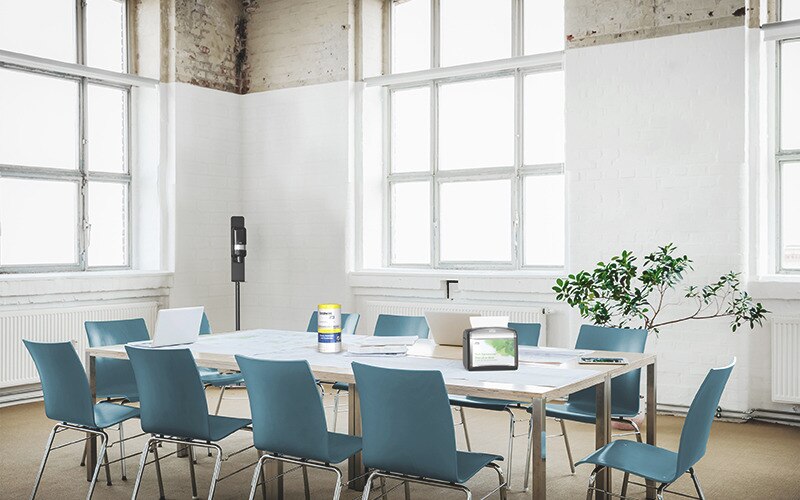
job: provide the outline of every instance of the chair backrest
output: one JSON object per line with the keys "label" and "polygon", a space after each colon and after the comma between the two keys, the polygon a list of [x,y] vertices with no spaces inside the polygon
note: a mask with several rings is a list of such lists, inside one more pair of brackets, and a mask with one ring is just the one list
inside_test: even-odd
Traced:
{"label": "chair backrest", "polygon": [[415,476],[419,476],[458,483],[458,473],[455,434],[447,393],[441,371],[406,370],[382,368],[353,362],[352,366],[360,396],[362,423],[363,455],[365,466]]}
{"label": "chair backrest", "polygon": [[140,412],[141,426],[144,432],[185,438],[209,440],[209,422],[207,401],[195,361],[189,349],[157,349],[126,346],[126,350],[132,364],[140,397]]}
{"label": "chair backrest", "polygon": [[289,361],[260,360],[237,355],[236,359],[245,380],[250,403],[253,425],[253,440],[257,449],[307,459],[325,460],[328,455],[328,442],[327,427],[323,404],[307,360]]}
{"label": "chair backrest", "polygon": [[[342,334],[355,334],[360,317],[359,313],[341,313],[342,329]],[[317,319],[318,312],[314,311],[312,314],[306,332],[318,332],[318,317]]]}
{"label": "chair backrest", "polygon": [[678,459],[676,477],[683,474],[698,461],[702,458],[705,453],[711,427],[724,389],[736,362],[736,357],[730,364],[724,367],[711,369],[697,392],[690,407],[682,429],[678,453]]}
{"label": "chair backrest", "polygon": [[[96,347],[124,344],[131,342],[144,341],[150,339],[145,321],[141,318],[131,319],[107,321],[86,321],[85,325],[89,346]],[[97,357],[96,362],[96,392],[98,396],[109,397],[123,397],[127,395],[120,393],[118,388],[135,387],[135,380],[132,367],[129,360]]]}
{"label": "chair backrest", "polygon": [[537,323],[519,323],[509,322],[508,327],[515,330],[518,335],[518,342],[520,345],[531,346],[538,346],[541,329],[541,324]]}
{"label": "chair backrest", "polygon": [[417,336],[420,338],[428,338],[429,332],[429,327],[424,316],[410,316],[379,314],[374,331],[374,336]]}
{"label": "chair backrest", "polygon": [[[647,336],[647,331],[643,329],[631,329],[604,327],[591,325],[582,325],[576,343],[576,349],[612,351],[639,353],[644,352]],[[612,378],[611,403],[611,413],[635,415],[639,410],[641,369],[637,370]],[[569,395],[568,402],[583,410],[594,412],[596,405],[596,392],[594,388],[589,388]]]}
{"label": "chair backrest", "polygon": [[49,343],[42,343],[23,340],[24,344],[32,357],[40,377],[44,399],[46,416],[52,420],[90,427],[96,427],[90,389],[86,374],[75,349],[71,342]]}
{"label": "chair backrest", "polygon": [[199,334],[201,335],[205,335],[213,333],[212,332],[212,331],[209,320],[205,312],[204,311],[202,318],[200,326]]}

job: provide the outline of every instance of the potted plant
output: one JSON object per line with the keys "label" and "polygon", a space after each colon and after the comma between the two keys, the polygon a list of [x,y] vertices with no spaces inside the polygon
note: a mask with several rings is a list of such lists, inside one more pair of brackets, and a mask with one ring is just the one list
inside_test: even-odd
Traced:
{"label": "potted plant", "polygon": [[691,285],[684,289],[682,298],[695,304],[693,312],[675,317],[670,317],[663,314],[669,304],[666,297],[678,293],[675,289],[683,281],[685,273],[692,268],[692,261],[685,255],[675,257],[676,247],[670,243],[645,256],[641,267],[637,263],[637,257],[630,251],[624,251],[607,262],[599,262],[593,271],[582,271],[557,280],[553,289],[556,293],[556,299],[567,303],[578,310],[581,316],[600,326],[642,328],[657,334],[662,327],[687,321],[717,318],[730,318],[730,328],[734,332],[746,323],[752,330],[756,324],[760,326],[769,312],[759,303],[754,303],[748,292],[741,290],[740,273],[732,272],[720,276],[718,280],[700,287]]}

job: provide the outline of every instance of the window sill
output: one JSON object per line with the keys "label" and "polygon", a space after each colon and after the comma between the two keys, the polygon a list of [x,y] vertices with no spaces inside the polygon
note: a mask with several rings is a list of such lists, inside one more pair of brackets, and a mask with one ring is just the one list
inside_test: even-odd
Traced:
{"label": "window sill", "polygon": [[0,305],[17,305],[47,302],[65,302],[70,300],[97,299],[110,299],[137,296],[164,296],[172,286],[173,272],[159,271],[122,270],[118,271],[97,271],[11,274],[0,275]]}
{"label": "window sill", "polygon": [[800,300],[800,274],[783,274],[781,275],[766,275],[750,281],[748,284],[748,291],[755,299],[764,300],[768,299],[791,300]]}

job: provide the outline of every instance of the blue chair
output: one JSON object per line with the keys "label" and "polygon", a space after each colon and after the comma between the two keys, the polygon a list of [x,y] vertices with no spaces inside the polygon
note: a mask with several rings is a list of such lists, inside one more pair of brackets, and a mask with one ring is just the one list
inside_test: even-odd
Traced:
{"label": "blue chair", "polygon": [[316,386],[315,380],[307,361],[278,361],[260,360],[237,355],[236,360],[246,380],[253,423],[253,437],[255,448],[264,453],[257,463],[251,484],[250,500],[254,498],[263,464],[267,460],[274,460],[302,466],[303,470],[306,498],[309,498],[307,467],[335,472],[337,479],[333,499],[338,500],[342,490],[342,472],[333,465],[348,459],[361,450],[361,438],[332,432],[328,432],[322,400]]}
{"label": "blue chair", "polygon": [[[409,316],[380,314],[377,319],[373,335],[376,336],[417,336],[420,338],[428,338],[429,334],[429,327],[424,316]],[[333,429],[335,432],[338,421],[339,405],[340,392],[349,390],[348,384],[340,382],[335,382],[332,387],[336,392],[334,394],[334,408]]]}
{"label": "blue chair", "polygon": [[209,500],[213,498],[220,471],[222,450],[217,442],[250,425],[250,419],[209,415],[207,401],[194,358],[189,349],[157,349],[126,346],[128,356],[132,364],[140,397],[141,423],[142,430],[151,435],[144,446],[132,498],[137,497],[149,452],[153,451],[158,476],[160,497],[165,498],[161,477],[157,443],[168,442],[189,447],[190,453],[189,463],[192,482],[193,497],[197,497],[194,467],[194,447],[211,448],[217,451],[215,464],[208,495]]}
{"label": "blue chair", "polygon": [[408,482],[421,483],[463,491],[467,498],[471,498],[471,492],[464,484],[485,466],[494,469],[498,476],[500,497],[505,500],[507,488],[501,468],[494,462],[503,458],[499,455],[457,451],[455,433],[444,380],[440,371],[417,371],[381,368],[354,362],[352,367],[360,397],[362,424],[363,461],[366,467],[373,470],[366,483],[362,499],[368,500],[373,480],[377,478],[391,478],[405,482],[406,496],[409,497]]}
{"label": "blue chair", "polygon": [[[582,325],[576,343],[575,349],[643,353],[647,338],[647,331],[642,329],[613,328],[590,325]],[[638,425],[631,419],[640,413],[640,384],[641,370],[635,370],[611,379],[611,419],[626,423],[634,429],[633,434],[640,443],[641,435]],[[572,473],[575,472],[566,427],[563,421],[567,420],[584,423],[596,424],[596,391],[593,387],[569,395],[566,404],[547,404],[546,415],[555,419],[560,423],[561,433],[550,437],[563,436]],[[528,477],[528,471],[526,471],[526,488]]]}
{"label": "blue chair", "polygon": [[[118,398],[122,402],[137,402],[139,398],[132,367],[129,360],[98,357],[96,361],[96,396],[101,399],[113,400]],[[84,325],[90,347],[98,347],[150,340],[145,320],[141,318],[123,320],[101,321],[86,321]],[[125,443],[123,423],[120,421],[118,428],[120,444],[121,468],[122,479],[127,481],[125,455]],[[81,464],[85,465],[86,446]]]}
{"label": "blue chair", "polygon": [[46,417],[58,422],[51,431],[42,462],[38,471],[30,500],[35,498],[51,450],[82,442],[83,439],[55,447],[52,446],[56,434],[66,430],[70,430],[93,435],[100,438],[100,446],[97,463],[90,482],[87,500],[92,497],[101,467],[105,461],[107,484],[111,485],[107,448],[109,439],[105,429],[117,425],[126,420],[139,417],[139,409],[108,402],[93,403],[90,388],[84,369],[71,342],[53,343],[40,343],[23,340],[24,344],[32,357],[40,377],[44,399]]}
{"label": "blue chair", "polygon": [[[359,313],[341,313],[342,329],[342,335],[355,334],[360,317]],[[307,328],[307,332],[318,332],[318,312],[314,311],[311,316]]]}
{"label": "blue chair", "polygon": [[[216,369],[199,366],[198,370],[200,374],[201,380],[205,388],[212,387],[220,388],[220,393],[217,402],[214,415],[218,415],[226,389],[241,384],[244,380],[241,373],[223,373]],[[204,311],[202,318],[200,328],[200,335],[208,335],[213,333],[207,316]]]}
{"label": "blue chair", "polygon": [[[464,411],[465,407],[483,410],[507,412],[510,420],[506,474],[510,488],[511,483],[513,456],[513,449],[515,433],[515,426],[518,421],[511,409],[527,408],[526,402],[475,397],[470,396],[450,395],[449,400],[451,405],[458,408],[460,419],[459,425],[463,428],[467,449],[472,450]],[[509,322],[508,327],[514,329],[518,335],[518,344],[528,346],[538,346],[541,329],[541,323],[517,323]]]}
{"label": "blue chair", "polygon": [[596,474],[607,467],[623,471],[624,475],[621,496],[626,497],[630,474],[661,484],[656,491],[658,500],[663,500],[663,495],[667,488],[687,472],[691,477],[699,499],[705,498],[693,466],[704,456],[711,428],[721,396],[736,362],[735,357],[730,364],[724,367],[710,370],[695,396],[686,417],[681,436],[677,453],[644,443],[625,440],[611,442],[578,462],[578,465],[586,463],[596,465],[590,476],[587,499],[591,499],[594,491],[603,491],[595,487]]}

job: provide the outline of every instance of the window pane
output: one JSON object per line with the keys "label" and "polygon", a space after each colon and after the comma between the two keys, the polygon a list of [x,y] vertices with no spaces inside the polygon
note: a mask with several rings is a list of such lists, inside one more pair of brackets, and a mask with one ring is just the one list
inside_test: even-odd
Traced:
{"label": "window pane", "polygon": [[565,197],[564,174],[557,175],[532,175],[524,178],[523,223],[524,230],[523,241],[525,265],[549,266],[560,266],[564,264],[565,246]]}
{"label": "window pane", "polygon": [[565,38],[564,29],[564,0],[525,0],[524,7],[525,22],[524,33],[524,42],[525,54],[537,54],[564,50],[564,42]]}
{"label": "window pane", "polygon": [[796,195],[800,192],[800,161],[791,163],[782,163],[781,168],[781,242],[781,268],[786,269],[800,269],[800,197]]}
{"label": "window pane", "polygon": [[392,172],[426,171],[430,169],[430,87],[400,90],[392,92]]}
{"label": "window pane", "polygon": [[75,63],[77,50],[76,33],[76,2],[67,0],[39,0],[35,1],[17,0],[1,0],[0,5],[0,49],[68,62]]}
{"label": "window pane", "polygon": [[0,164],[71,169],[77,169],[78,146],[78,85],[75,81],[12,70],[0,69],[0,139]]}
{"label": "window pane", "polygon": [[127,264],[127,224],[128,214],[127,185],[117,183],[90,182],[89,187],[88,210],[88,221],[91,225],[88,244],[88,266],[121,266]]}
{"label": "window pane", "polygon": [[563,72],[549,72],[529,75],[525,77],[524,92],[524,162],[527,165],[557,163],[564,163],[565,129],[564,76]]}
{"label": "window pane", "polygon": [[506,166],[514,166],[514,80],[510,77],[447,84],[440,86],[439,101],[439,168],[443,170]]}
{"label": "window pane", "polygon": [[787,20],[800,19],[800,0],[780,0],[781,10],[781,20]]}
{"label": "window pane", "polygon": [[87,167],[92,171],[114,172],[121,173],[125,171],[125,115],[126,91],[121,89],[96,85],[88,85],[88,107],[87,122],[88,154]]}
{"label": "window pane", "polygon": [[475,262],[479,261],[510,262],[511,258],[511,186],[509,180],[492,180],[490,181],[460,182],[441,183],[440,188],[440,227],[441,261],[452,262]]}
{"label": "window pane", "polygon": [[117,0],[87,0],[86,11],[86,63],[90,66],[117,72],[126,72],[125,41],[125,19],[124,2]]}
{"label": "window pane", "polygon": [[78,183],[6,178],[0,179],[0,265],[7,266],[42,264],[70,264],[77,263],[76,247],[77,237],[77,211]]}
{"label": "window pane", "polygon": [[391,244],[392,248],[391,263],[396,264],[429,264],[431,243],[430,238],[430,211],[431,207],[430,196],[430,183],[427,181],[415,182],[393,183],[391,187]]}
{"label": "window pane", "polygon": [[426,69],[430,68],[431,54],[430,38],[431,34],[431,5],[430,0],[393,0],[392,5],[392,73],[399,73]]}
{"label": "window pane", "polygon": [[800,41],[781,42],[781,58],[780,73],[781,77],[780,114],[780,138],[782,150],[789,150],[800,149]]}
{"label": "window pane", "polygon": [[511,12],[512,0],[441,0],[440,8],[441,24],[441,46],[440,63],[442,67],[511,57]]}

